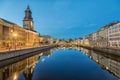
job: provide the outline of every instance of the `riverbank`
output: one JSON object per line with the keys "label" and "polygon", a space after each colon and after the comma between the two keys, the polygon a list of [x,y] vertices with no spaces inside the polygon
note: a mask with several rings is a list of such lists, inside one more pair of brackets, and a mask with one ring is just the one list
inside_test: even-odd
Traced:
{"label": "riverbank", "polygon": [[9,59],[15,57],[21,56],[27,54],[38,51],[43,51],[47,49],[51,49],[52,48],[57,47],[57,45],[48,45],[50,46],[39,47],[35,48],[31,48],[27,49],[19,50],[7,52],[1,52],[0,55],[0,61],[3,60]]}
{"label": "riverbank", "polygon": [[119,56],[120,56],[120,50],[113,49],[105,48],[99,48],[95,47],[85,46],[80,45],[80,47],[85,47],[83,48],[91,49],[95,51],[103,52],[103,53],[112,55]]}

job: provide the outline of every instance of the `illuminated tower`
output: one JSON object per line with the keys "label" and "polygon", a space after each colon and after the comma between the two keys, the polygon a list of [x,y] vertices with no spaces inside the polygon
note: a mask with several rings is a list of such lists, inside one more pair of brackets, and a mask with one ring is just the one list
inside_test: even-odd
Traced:
{"label": "illuminated tower", "polygon": [[34,24],[32,16],[32,13],[29,7],[29,5],[28,5],[26,10],[25,11],[25,16],[23,22],[23,28],[30,30],[34,30]]}

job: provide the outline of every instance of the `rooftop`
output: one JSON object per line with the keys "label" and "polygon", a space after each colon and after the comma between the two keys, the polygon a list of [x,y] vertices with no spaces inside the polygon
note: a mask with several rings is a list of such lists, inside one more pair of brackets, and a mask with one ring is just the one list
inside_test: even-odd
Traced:
{"label": "rooftop", "polygon": [[15,25],[15,23],[9,21],[2,18],[0,18],[3,22],[10,24]]}
{"label": "rooftop", "polygon": [[113,22],[106,25],[103,27],[107,27],[112,26],[116,24],[120,23],[120,21],[115,21],[117,22]]}

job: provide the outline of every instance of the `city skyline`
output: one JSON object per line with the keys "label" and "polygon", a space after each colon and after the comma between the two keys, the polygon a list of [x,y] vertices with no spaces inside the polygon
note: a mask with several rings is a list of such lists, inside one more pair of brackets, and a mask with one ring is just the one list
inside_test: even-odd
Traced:
{"label": "city skyline", "polygon": [[[103,1],[105,0],[98,1],[92,0],[94,1],[86,0],[74,0],[76,1],[70,0],[50,0],[52,1],[46,0],[42,0],[38,1],[38,0],[36,2],[31,0],[21,1],[17,1],[13,0],[11,1],[5,0],[1,0],[0,6],[1,8],[0,7],[1,14],[0,12],[0,17],[13,22],[23,27],[22,22],[22,21],[24,17],[24,12],[28,4],[30,7],[30,8],[32,11],[33,18],[35,26],[34,26],[36,31],[37,31],[42,35],[49,35],[55,38],[59,38],[61,39],[66,38],[64,39],[73,38],[77,38],[85,36],[99,29],[103,26],[112,22],[120,20],[120,8],[119,10],[120,4],[119,6],[120,2],[119,0],[115,0]],[[14,15],[13,13],[14,11]]]}
{"label": "city skyline", "polygon": [[120,0],[0,0],[0,80],[120,80]]}

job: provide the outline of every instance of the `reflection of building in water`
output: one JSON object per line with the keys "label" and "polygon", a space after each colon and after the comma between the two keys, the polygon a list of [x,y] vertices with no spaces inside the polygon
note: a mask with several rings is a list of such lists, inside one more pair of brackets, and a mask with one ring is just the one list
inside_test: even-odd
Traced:
{"label": "reflection of building in water", "polygon": [[89,50],[84,48],[81,48],[81,51],[84,53],[89,53]]}
{"label": "reflection of building in water", "polygon": [[114,61],[115,60],[110,60],[109,63],[109,67],[107,68],[117,76],[120,78],[120,62]]}
{"label": "reflection of building in water", "polygon": [[[101,67],[111,72],[115,75],[120,78],[120,58],[116,58],[115,56],[106,55],[103,53],[97,52],[83,48],[79,47],[72,47],[74,48],[80,51],[81,51],[86,54],[89,55],[90,59],[91,58],[99,64],[100,64]],[[59,48],[58,47],[58,49],[59,49]]]}
{"label": "reflection of building in water", "polygon": [[20,73],[23,72],[24,76],[26,79],[27,80],[31,80],[30,77],[31,76],[32,78],[32,74],[34,67],[38,61],[38,59],[40,55],[40,54],[33,56],[25,59],[19,62],[14,63],[4,67],[0,68],[0,80],[17,80],[19,76]]}
{"label": "reflection of building in water", "polygon": [[91,50],[89,50],[85,48],[81,48],[83,47],[79,48],[82,52],[88,55],[91,55]]}
{"label": "reflection of building in water", "polygon": [[[115,75],[120,78],[120,58],[117,58],[113,56],[107,55],[103,55],[103,53],[97,52],[95,52],[91,50],[92,51],[89,50],[87,54],[91,57],[89,58],[91,58],[95,61],[100,64],[101,67],[106,69],[107,70],[111,72]],[[85,51],[83,48],[80,50],[86,53],[87,52],[85,48]]]}
{"label": "reflection of building in water", "polygon": [[52,54],[53,52],[52,48],[51,50],[48,50],[44,52],[44,56],[45,54],[47,56]]}
{"label": "reflection of building in water", "polygon": [[[47,56],[52,54],[53,50],[49,50],[44,52],[38,53],[34,53],[34,56],[29,57],[29,53],[28,55],[26,55],[19,57],[11,59],[5,61],[1,61],[0,64],[0,80],[18,80],[18,78],[20,78],[20,75],[23,75],[24,77],[23,76],[24,80],[32,80],[32,76],[34,73],[34,68],[38,62],[38,61],[42,55],[43,55]],[[1,66],[2,63],[4,66]],[[23,79],[19,79],[22,80],[23,80]],[[35,55],[36,54],[38,55]]]}

